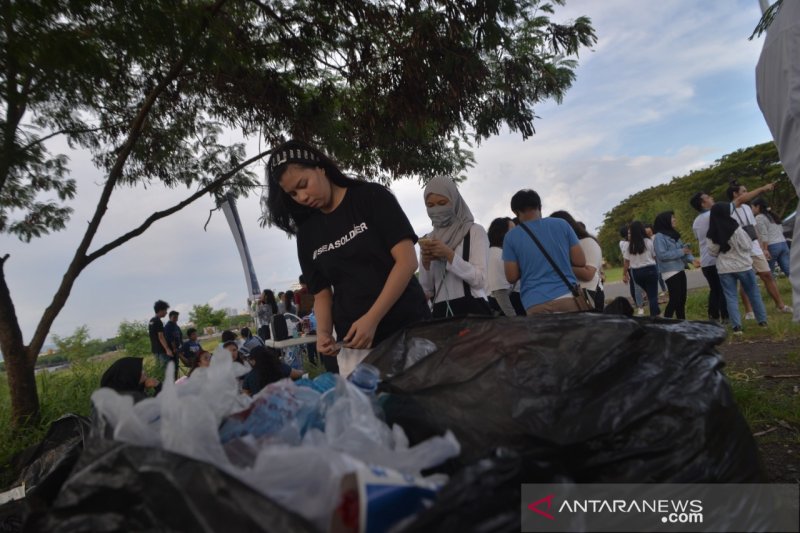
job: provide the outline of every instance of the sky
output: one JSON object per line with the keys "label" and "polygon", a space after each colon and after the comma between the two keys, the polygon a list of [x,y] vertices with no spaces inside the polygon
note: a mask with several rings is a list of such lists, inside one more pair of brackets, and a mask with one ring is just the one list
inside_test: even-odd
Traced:
{"label": "sky", "polygon": [[[633,193],[709,165],[726,153],[772,140],[756,103],[754,71],[764,38],[748,40],[761,15],[757,0],[722,0],[699,2],[688,0],[567,0],[567,6],[556,8],[555,20],[567,21],[583,14],[590,17],[599,39],[595,47],[581,50],[576,80],[560,105],[548,101],[537,106],[536,135],[524,141],[519,134],[503,133],[474,148],[476,163],[459,189],[479,223],[487,227],[495,217],[510,216],[509,199],[519,188],[534,188],[542,197],[544,214],[563,208],[594,230],[602,224],[604,214]],[[112,338],[123,320],[148,321],[155,300],[164,299],[180,312],[181,324],[194,304],[245,309],[248,296],[241,262],[224,215],[217,211],[204,229],[213,201],[206,197],[173,216],[154,224],[146,233],[91,264],[79,277],[51,332],[63,336],[86,324],[93,338]],[[0,235],[0,255],[11,254],[4,268],[26,344],[51,300],[91,216],[102,187],[102,175],[83,152],[71,152],[64,146],[79,191],[68,228],[25,244],[8,235]],[[295,243],[277,228],[260,228],[260,192],[238,202],[239,212],[261,289],[286,290],[300,275]],[[156,186],[117,189],[92,250],[137,226],[153,211],[173,205],[193,191],[165,190]],[[419,183],[405,179],[391,187],[419,236],[430,230]],[[257,154],[258,139],[248,139],[248,154]],[[263,176],[263,165],[253,169]],[[231,132],[231,143],[240,140]]]}

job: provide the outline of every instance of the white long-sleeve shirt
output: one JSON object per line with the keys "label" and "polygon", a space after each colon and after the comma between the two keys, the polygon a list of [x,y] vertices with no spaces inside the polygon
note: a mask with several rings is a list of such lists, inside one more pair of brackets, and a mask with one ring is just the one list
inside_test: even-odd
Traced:
{"label": "white long-sleeve shirt", "polygon": [[463,260],[463,241],[454,249],[454,256],[452,264],[445,260],[436,260],[431,262],[429,271],[422,264],[421,254],[420,259],[419,281],[426,294],[435,294],[434,303],[457,299],[464,296],[464,280],[469,285],[471,294],[475,297],[487,298],[487,280],[489,245],[488,237],[484,228],[478,224],[473,224],[470,230],[470,250],[469,261]]}
{"label": "white long-sleeve shirt", "polygon": [[708,249],[711,254],[717,257],[716,267],[719,274],[747,271],[753,268],[752,253],[752,242],[748,234],[739,226],[729,240],[730,249],[726,252],[720,252],[720,246],[707,238]]}

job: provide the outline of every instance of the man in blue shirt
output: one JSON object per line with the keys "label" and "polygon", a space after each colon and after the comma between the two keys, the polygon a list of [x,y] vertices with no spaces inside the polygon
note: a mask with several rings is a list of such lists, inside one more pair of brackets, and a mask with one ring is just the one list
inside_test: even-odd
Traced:
{"label": "man in blue shirt", "polygon": [[[571,312],[580,310],[570,289],[549,263],[536,244],[522,227],[516,227],[506,234],[503,245],[503,256],[505,272],[508,282],[513,283],[521,279],[520,287],[521,298],[527,314]],[[541,199],[535,191],[527,189],[518,192],[511,198],[511,209],[519,219],[539,240],[544,248],[567,279],[570,284],[576,284],[576,277],[573,269],[586,269],[585,257],[575,233],[566,221],[556,218],[541,218]]]}

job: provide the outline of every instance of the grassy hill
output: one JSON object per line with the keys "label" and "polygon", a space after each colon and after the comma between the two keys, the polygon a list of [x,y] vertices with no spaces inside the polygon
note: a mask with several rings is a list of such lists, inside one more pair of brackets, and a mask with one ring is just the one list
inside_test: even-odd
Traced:
{"label": "grassy hill", "polygon": [[731,179],[735,179],[751,190],[770,182],[777,182],[775,190],[765,196],[774,211],[780,215],[788,214],[797,206],[797,198],[781,164],[774,143],[768,142],[725,155],[710,166],[673,179],[668,183],[649,188],[630,196],[605,215],[604,222],[598,235],[605,260],[614,265],[621,265],[621,256],[618,245],[620,226],[635,220],[651,224],[658,213],[669,210],[674,211],[678,221],[678,228],[684,240],[692,243],[696,254],[699,250],[691,230],[692,223],[697,213],[688,203],[691,196],[698,191],[708,192],[718,201],[728,201],[725,192]]}

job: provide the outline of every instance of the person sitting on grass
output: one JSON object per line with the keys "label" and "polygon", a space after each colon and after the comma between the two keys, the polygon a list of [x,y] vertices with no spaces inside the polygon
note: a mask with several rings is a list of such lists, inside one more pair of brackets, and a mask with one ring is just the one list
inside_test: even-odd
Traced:
{"label": "person sitting on grass", "polygon": [[178,354],[181,360],[186,367],[191,369],[195,366],[195,362],[199,353],[204,350],[198,341],[198,336],[196,328],[189,328],[187,331],[187,339],[181,346],[178,352]]}
{"label": "person sitting on grass", "polygon": [[187,375],[183,376],[176,381],[176,385],[183,383],[189,379],[193,373],[197,368],[206,368],[210,366],[212,354],[209,352],[201,349],[201,350],[193,360],[189,371]]}
{"label": "person sitting on grass", "polygon": [[752,239],[731,215],[731,204],[720,202],[713,205],[711,209],[707,239],[709,253],[717,257],[717,269],[725,298],[728,312],[734,335],[742,335],[742,323],[738,305],[737,281],[741,282],[743,288],[750,301],[760,326],[767,327],[767,313],[757,284],[753,266],[752,252],[753,248]]}
{"label": "person sitting on grass", "polygon": [[136,402],[147,397],[147,390],[151,388],[156,396],[161,390],[161,383],[155,378],[149,377],[143,367],[143,359],[136,357],[124,357],[114,362],[103,374],[100,381],[100,386],[110,388],[121,394],[131,395]]}
{"label": "person sitting on grass", "polygon": [[243,391],[251,396],[256,394],[269,384],[280,380],[286,377],[285,372],[285,364],[282,363],[280,358],[281,354],[279,350],[262,346],[256,346],[250,353],[250,358],[253,368],[249,373],[244,376],[242,387]]}

